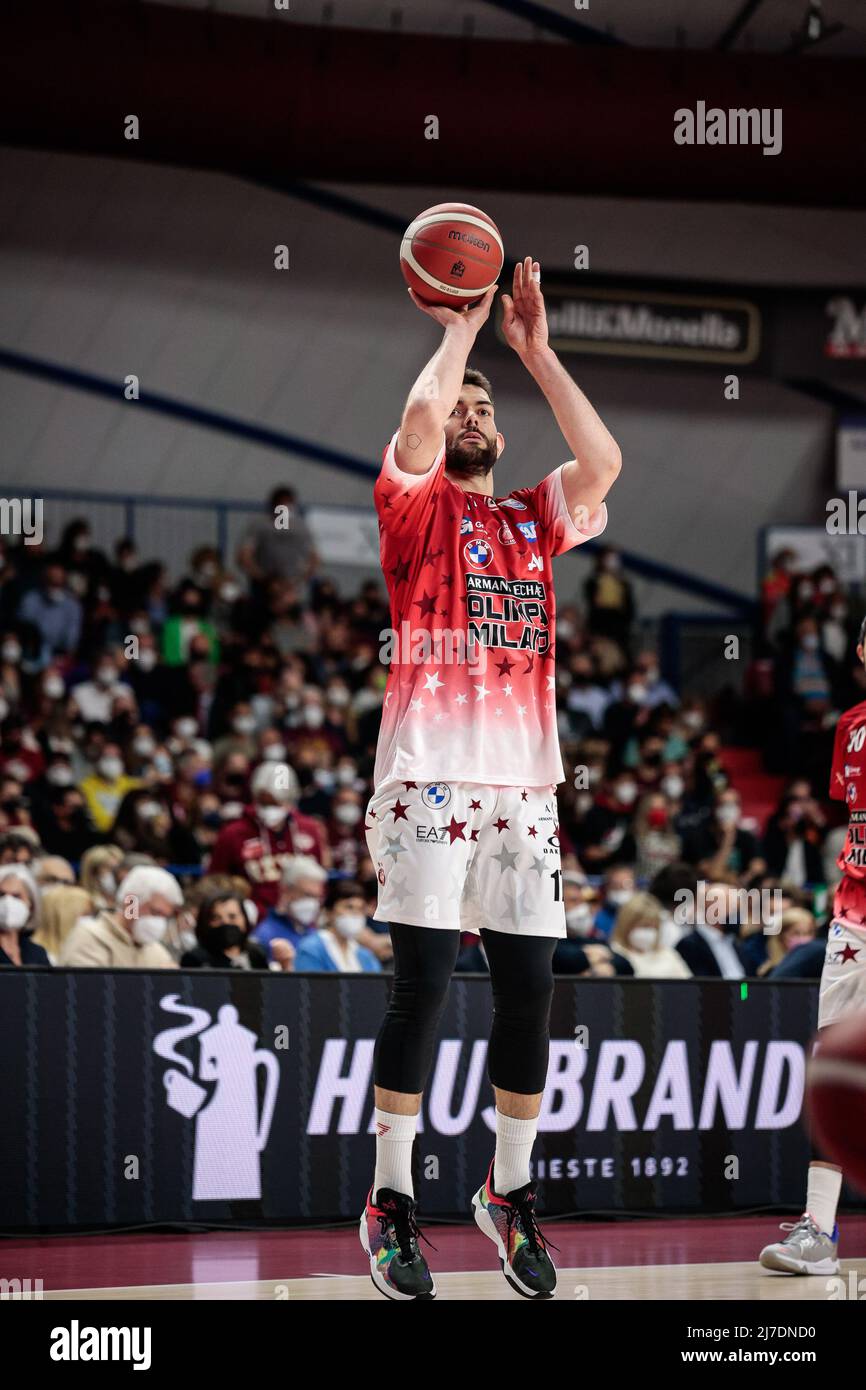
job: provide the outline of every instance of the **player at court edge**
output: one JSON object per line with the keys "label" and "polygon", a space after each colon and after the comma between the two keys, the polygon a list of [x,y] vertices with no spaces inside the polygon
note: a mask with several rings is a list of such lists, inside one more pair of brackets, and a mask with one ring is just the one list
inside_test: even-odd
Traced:
{"label": "player at court edge", "polygon": [[433,1299],[436,1287],[421,1249],[411,1162],[419,1110],[462,931],[479,933],[490,970],[494,1012],[486,1063],[495,1098],[495,1153],[472,1201],[477,1226],[494,1243],[504,1277],[526,1297],[551,1297],[556,1272],[535,1217],[530,1164],[548,1063],[553,951],[565,934],[555,785],[564,780],[556,722],[552,560],[606,528],[605,498],[621,467],[618,445],[550,347],[538,262],[528,258],[515,266],[512,295],[503,296],[503,335],[543,392],[572,456],[537,483],[496,497],[493,474],[506,443],[496,424],[492,384],[466,361],[494,300],[495,286],[463,313],[412,300],[444,330],[441,343],[410,391],[399,427],[385,450],[374,493],[395,644],[385,698],[365,834],[380,884],[376,920],[389,922],[394,954],[394,984],[374,1050],[376,1168],[359,1229],[375,1286],[390,1299]]}
{"label": "player at court edge", "polygon": [[[835,733],[829,792],[831,798],[846,801],[850,812],[846,838],[836,862],[842,876],[834,895],[832,916],[819,989],[818,1037],[813,1052],[820,1050],[822,1031],[855,1013],[866,1011],[866,786],[866,701],[856,704],[839,718]],[[790,1232],[783,1241],[766,1246],[760,1253],[760,1262],[765,1268],[797,1274],[830,1275],[839,1273],[837,1207],[842,1185],[842,1169],[834,1164],[813,1159],[808,1170],[806,1207],[798,1222],[781,1226]],[[856,650],[857,660],[866,666],[866,617],[861,624]]]}

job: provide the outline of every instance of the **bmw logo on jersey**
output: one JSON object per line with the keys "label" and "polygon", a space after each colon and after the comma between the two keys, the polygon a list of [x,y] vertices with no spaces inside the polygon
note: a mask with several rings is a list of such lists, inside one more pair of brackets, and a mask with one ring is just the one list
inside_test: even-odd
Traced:
{"label": "bmw logo on jersey", "polygon": [[490,564],[493,557],[493,551],[490,545],[482,539],[477,538],[465,544],[463,552],[466,561],[475,568],[485,568]]}

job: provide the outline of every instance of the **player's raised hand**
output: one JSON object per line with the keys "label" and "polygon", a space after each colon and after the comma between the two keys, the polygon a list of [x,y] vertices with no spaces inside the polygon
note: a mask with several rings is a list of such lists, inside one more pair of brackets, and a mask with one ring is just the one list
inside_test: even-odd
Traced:
{"label": "player's raised hand", "polygon": [[457,311],[445,306],[428,305],[410,288],[408,292],[414,304],[442,327],[460,326],[476,334],[489,316],[497,286],[493,285],[474,307]]}
{"label": "player's raised hand", "polygon": [[512,295],[502,295],[503,315],[502,330],[508,344],[519,354],[523,355],[545,349],[548,342],[548,328],[543,297],[540,286],[540,264],[528,257],[517,263],[514,270]]}

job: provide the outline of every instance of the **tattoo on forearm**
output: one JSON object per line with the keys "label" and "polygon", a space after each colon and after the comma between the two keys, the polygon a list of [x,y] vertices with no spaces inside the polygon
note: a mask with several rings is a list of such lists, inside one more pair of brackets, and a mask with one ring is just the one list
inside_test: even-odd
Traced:
{"label": "tattoo on forearm", "polygon": [[421,444],[423,442],[421,436],[416,433],[409,433],[406,438],[406,443],[407,447],[413,450],[417,449]]}

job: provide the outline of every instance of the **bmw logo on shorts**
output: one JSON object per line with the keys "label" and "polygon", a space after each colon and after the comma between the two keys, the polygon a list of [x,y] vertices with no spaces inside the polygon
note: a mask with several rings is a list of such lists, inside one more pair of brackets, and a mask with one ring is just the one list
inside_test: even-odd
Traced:
{"label": "bmw logo on shorts", "polygon": [[429,808],[436,810],[444,809],[449,803],[451,799],[451,790],[447,783],[431,783],[424,787],[421,794],[422,803]]}
{"label": "bmw logo on shorts", "polygon": [[492,547],[484,540],[477,538],[464,546],[464,556],[469,564],[477,568],[483,568],[490,564],[493,557]]}

